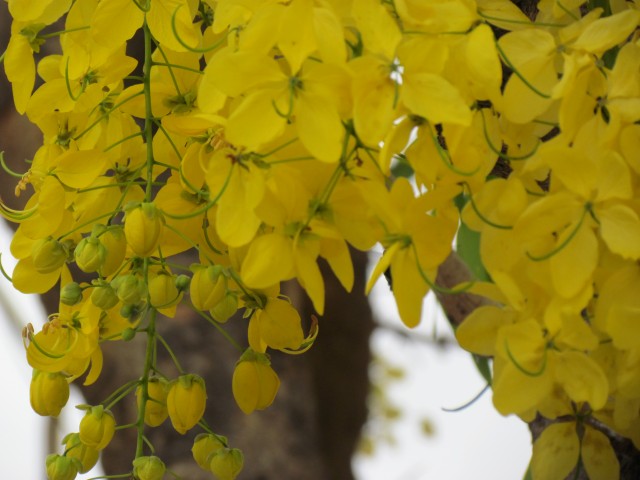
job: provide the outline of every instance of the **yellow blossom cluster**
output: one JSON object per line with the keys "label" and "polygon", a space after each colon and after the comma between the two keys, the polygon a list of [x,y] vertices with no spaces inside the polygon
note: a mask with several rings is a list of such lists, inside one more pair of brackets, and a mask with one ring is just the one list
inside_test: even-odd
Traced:
{"label": "yellow blossom cluster", "polygon": [[[15,211],[0,203],[1,215],[19,224],[10,251],[19,260],[11,279],[18,291],[40,294],[60,286],[60,309],[39,332],[25,330],[27,358],[34,371],[30,401],[38,414],[57,415],[68,397],[68,383],[84,375],[86,385],[97,380],[103,366],[100,343],[146,334],[147,345],[142,377],[124,385],[100,405],[88,406],[78,433],[67,437],[64,453],[46,459],[50,480],[69,479],[91,468],[116,431],[111,405],[135,395],[139,411],[137,452],[130,474],[139,479],[163,478],[166,467],[153,451],[147,456],[145,428],[162,424],[167,417],[182,435],[197,425],[207,433],[197,436],[193,450],[196,463],[222,480],[236,478],[242,467],[242,454],[203,422],[207,389],[199,375],[185,373],[174,357],[179,378],[168,379],[155,369],[156,348],[172,349],[157,332],[158,312],[172,318],[182,300],[220,329],[240,309],[248,320],[246,342],[231,340],[241,353],[231,385],[238,405],[247,414],[272,404],[280,383],[266,352],[303,353],[319,333],[315,319],[306,335],[299,314],[280,290],[280,282],[296,278],[322,316],[325,293],[318,260],[322,258],[348,291],[355,281],[349,247],[367,251],[379,243],[385,249],[367,285],[367,291],[388,270],[400,317],[409,328],[419,324],[423,298],[434,285],[437,269],[450,254],[455,236],[476,239],[483,281],[455,288],[484,295],[494,302],[473,312],[456,332],[461,346],[476,354],[493,357],[492,387],[497,411],[532,420],[537,413],[554,420],[533,445],[532,474],[535,480],[564,479],[573,468],[584,468],[591,479],[618,479],[619,466],[604,431],[610,429],[640,445],[640,194],[640,5],[635,1],[539,0],[534,20],[505,0],[7,0],[13,23],[3,62],[17,109],[42,131],[43,140],[15,192],[32,191],[24,210]],[[140,29],[145,42],[142,66],[126,53],[126,45]],[[59,41],[60,53],[33,60],[43,43]],[[181,266],[174,256],[196,249],[198,263]]]}

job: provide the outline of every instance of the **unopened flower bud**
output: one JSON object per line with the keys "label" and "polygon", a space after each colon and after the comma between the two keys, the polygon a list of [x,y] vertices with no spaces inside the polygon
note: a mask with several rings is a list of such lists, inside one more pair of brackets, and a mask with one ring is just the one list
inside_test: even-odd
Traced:
{"label": "unopened flower bud", "polygon": [[202,433],[196,436],[193,446],[191,450],[195,461],[204,470],[210,470],[210,466],[211,456],[221,448],[225,448],[227,440],[226,438],[211,434]]}
{"label": "unopened flower bud", "polygon": [[137,304],[128,304],[122,305],[119,314],[124,318],[128,319],[130,323],[134,323],[139,317],[143,312],[145,308],[145,304],[141,302]]}
{"label": "unopened flower bud", "polygon": [[97,307],[105,311],[110,309],[117,305],[119,301],[118,295],[112,286],[105,282],[98,282],[92,290],[90,298],[93,304]]}
{"label": "unopened flower bud", "polygon": [[176,287],[180,292],[182,292],[188,289],[190,285],[191,279],[188,275],[181,274],[177,276],[175,281]]}
{"label": "unopened flower bud", "polygon": [[97,464],[99,457],[99,451],[82,443],[78,433],[73,433],[68,435],[63,439],[63,443],[65,446],[67,457],[77,459],[79,463],[78,468],[78,473],[85,473],[89,471]]}
{"label": "unopened flower bud", "polygon": [[161,480],[164,476],[166,470],[166,466],[160,458],[156,456],[144,456],[135,459],[133,462],[133,473],[135,478],[139,480]]}
{"label": "unopened flower bud", "polygon": [[83,443],[98,450],[104,449],[110,442],[115,432],[116,423],[112,413],[108,410],[105,410],[101,404],[90,408],[80,422],[79,433],[80,438]]}
{"label": "unopened flower bud", "polygon": [[231,292],[227,292],[223,298],[212,309],[211,307],[210,313],[215,320],[221,323],[226,322],[238,309],[238,302],[237,295]]}
{"label": "unopened flower bud", "polygon": [[68,257],[68,250],[65,245],[50,237],[39,240],[33,244],[31,255],[34,267],[39,273],[45,274],[53,272],[63,266]]}
{"label": "unopened flower bud", "polygon": [[216,476],[218,480],[234,480],[240,473],[243,467],[244,460],[242,452],[238,449],[221,448],[211,457],[210,466],[211,472]]}
{"label": "unopened flower bud", "polygon": [[30,402],[34,411],[40,415],[57,417],[67,402],[69,397],[70,391],[68,382],[64,374],[58,372],[54,373],[44,372],[34,369],[30,386]]}
{"label": "unopened flower bud", "polygon": [[183,375],[171,382],[167,399],[167,403],[168,413],[175,430],[182,434],[184,434],[198,423],[204,414],[207,396],[204,380],[200,376],[191,374],[189,375]]}
{"label": "unopened flower bud", "polygon": [[112,282],[112,287],[116,289],[116,294],[123,304],[138,304],[146,298],[147,292],[147,286],[145,280],[140,276],[133,273],[128,273],[128,274],[117,276]]}
{"label": "unopened flower bud", "polygon": [[220,302],[225,294],[227,286],[226,278],[223,273],[223,269],[220,265],[206,267],[198,265],[194,267],[194,274],[190,284],[190,292],[191,300],[195,308],[201,311],[211,310],[219,302]]}
{"label": "unopened flower bud", "polygon": [[69,457],[56,454],[49,454],[46,459],[46,471],[48,480],[74,480],[78,473],[77,460]]}
{"label": "unopened flower bud", "polygon": [[276,395],[280,385],[280,381],[276,373],[271,367],[268,358],[265,354],[258,353],[248,349],[243,355],[236,365],[233,375],[232,382],[232,391],[237,404],[245,414],[249,414],[256,410],[261,410],[266,408],[271,405]]}
{"label": "unopened flower bud", "polygon": [[182,296],[175,284],[175,279],[173,275],[161,271],[149,281],[149,293],[151,305],[157,308],[167,308],[173,306],[181,300]]}
{"label": "unopened flower bud", "polygon": [[96,238],[90,237],[85,237],[77,245],[74,252],[75,261],[79,269],[87,273],[96,272],[103,264],[106,258],[106,249]]}
{"label": "unopened flower bud", "polygon": [[126,328],[122,331],[121,335],[123,340],[126,341],[132,341],[136,334],[136,330],[133,328]]}
{"label": "unopened flower bud", "polygon": [[66,305],[71,306],[78,304],[82,300],[83,296],[83,290],[77,282],[70,282],[63,287],[60,292],[60,302]]}
{"label": "unopened flower bud", "polygon": [[164,220],[161,211],[157,209],[154,203],[148,202],[144,202],[128,211],[125,218],[124,231],[127,242],[135,254],[141,257],[147,257],[153,254],[159,245],[163,228]]}
{"label": "unopened flower bud", "polygon": [[[144,420],[146,424],[152,427],[156,427],[162,424],[168,416],[167,404],[168,384],[164,379],[153,377],[148,380],[147,387],[148,400],[145,405],[145,413]],[[142,388],[139,386],[136,391],[136,395],[138,403],[138,408],[141,408],[142,402]]]}
{"label": "unopened flower bud", "polygon": [[121,266],[126,254],[126,247],[127,245],[123,227],[118,225],[108,227],[98,238],[99,242],[104,246],[106,254],[104,261],[98,271],[101,276],[106,277],[116,272]]}

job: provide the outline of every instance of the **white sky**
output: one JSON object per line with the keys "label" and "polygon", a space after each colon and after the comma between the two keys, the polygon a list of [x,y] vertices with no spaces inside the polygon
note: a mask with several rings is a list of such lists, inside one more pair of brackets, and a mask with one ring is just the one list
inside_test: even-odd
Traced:
{"label": "white sky", "polygon": [[[437,349],[422,342],[409,340],[383,329],[374,334],[372,346],[376,355],[383,356],[390,364],[405,369],[406,378],[395,383],[389,390],[389,397],[403,410],[403,418],[393,425],[398,444],[391,446],[381,443],[373,457],[356,457],[353,462],[358,480],[461,480],[471,478],[478,480],[518,480],[523,477],[531,454],[530,437],[525,424],[518,419],[501,417],[491,406],[490,392],[464,411],[453,413],[442,411],[442,407],[452,408],[464,404],[481,390],[484,384],[468,354],[456,348]],[[0,423],[4,429],[0,441],[0,477],[21,480],[45,480],[44,459],[47,453],[45,430],[47,421],[33,412],[29,405],[29,385],[31,374],[22,346],[19,326],[11,323],[7,317],[7,311],[0,310],[0,363],[5,366],[0,404]],[[31,322],[38,328],[46,316],[34,296],[20,295],[6,279],[0,278],[0,295],[13,306],[15,316],[24,324]],[[384,281],[380,281],[373,291],[374,304],[382,321],[392,325],[399,325],[396,310]],[[425,302],[425,318],[417,333],[428,336],[437,330],[438,335],[452,335],[442,315],[437,315],[433,298]],[[80,413],[71,406],[83,402],[76,392],[64,410],[70,413],[62,419],[61,432],[77,431]],[[0,221],[0,249],[3,267],[10,273],[13,269],[14,262],[9,253],[9,229]],[[435,428],[435,435],[426,438],[421,432],[419,424],[422,418],[428,418]],[[94,469],[90,474],[76,477],[83,480],[100,474]]]}

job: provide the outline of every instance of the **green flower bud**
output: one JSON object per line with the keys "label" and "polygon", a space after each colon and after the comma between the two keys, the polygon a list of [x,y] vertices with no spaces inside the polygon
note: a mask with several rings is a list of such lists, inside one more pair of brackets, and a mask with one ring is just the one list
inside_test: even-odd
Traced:
{"label": "green flower bud", "polygon": [[96,238],[90,237],[85,237],[77,245],[74,252],[75,261],[79,269],[87,273],[96,272],[103,264],[106,258],[106,249]]}
{"label": "green flower bud", "polygon": [[132,341],[136,334],[136,330],[133,328],[127,328],[123,330],[121,335],[123,340],[126,341]]}
{"label": "green flower bud", "polygon": [[206,267],[199,265],[194,267],[194,274],[190,284],[190,294],[192,302],[195,308],[201,311],[211,310],[217,303],[221,301],[226,292],[227,286],[226,278],[223,274],[223,269],[220,265]]}
{"label": "green flower bud", "polygon": [[123,304],[137,304],[146,299],[147,293],[147,286],[145,280],[140,276],[133,273],[129,273],[117,277],[111,282],[112,287],[116,290],[116,294]]}
{"label": "green flower bud", "polygon": [[167,399],[167,403],[168,413],[175,430],[182,434],[184,434],[198,423],[202,417],[205,410],[207,397],[205,384],[203,379],[197,375],[189,374],[191,375],[182,375],[178,379],[171,382]]}
{"label": "green flower bud", "polygon": [[116,423],[112,413],[108,410],[105,410],[101,404],[90,408],[86,413],[80,423],[79,434],[82,443],[98,450],[104,449],[110,442],[115,432]]}
{"label": "green flower bud", "polygon": [[74,480],[78,473],[77,459],[55,454],[51,454],[46,457],[46,471],[48,480]]}
{"label": "green flower bud", "polygon": [[72,433],[63,438],[63,443],[65,446],[67,457],[77,459],[79,464],[78,469],[78,473],[85,473],[89,471],[97,464],[99,457],[99,451],[82,443],[78,433]]}
{"label": "green flower bud", "polygon": [[175,281],[176,287],[180,292],[182,292],[189,288],[191,280],[191,278],[187,275],[182,274],[177,276]]}
{"label": "green flower bud", "polygon": [[117,305],[119,301],[117,294],[113,287],[109,284],[105,282],[101,282],[94,285],[90,298],[93,304],[97,307],[105,311],[110,309]]}
{"label": "green flower bud", "polygon": [[210,311],[210,313],[215,320],[221,323],[225,323],[238,309],[238,304],[237,295],[232,292],[227,292],[220,302],[213,307]]}
{"label": "green flower bud", "polygon": [[68,258],[68,250],[64,244],[57,241],[51,237],[39,240],[33,244],[31,255],[34,267],[39,273],[45,274],[53,272],[62,267]]}
{"label": "green flower bud", "polygon": [[83,296],[83,290],[77,282],[70,282],[63,287],[60,292],[60,301],[64,304],[70,306],[76,305],[82,300]]}
{"label": "green flower bud", "polygon": [[128,211],[125,218],[124,231],[127,242],[135,254],[141,257],[147,257],[153,254],[159,245],[163,229],[164,221],[161,211],[157,209],[154,203],[144,202]]}
{"label": "green flower bud", "polygon": [[203,470],[210,471],[210,463],[212,455],[220,449],[225,447],[227,442],[226,438],[211,434],[202,433],[196,436],[193,446],[191,450],[195,461]]}
{"label": "green flower bud", "polygon": [[221,448],[211,457],[210,466],[211,472],[215,475],[218,480],[234,480],[240,473],[243,467],[244,460],[242,452],[238,449]]}
{"label": "green flower bud", "polygon": [[33,409],[38,415],[57,417],[67,402],[70,394],[69,384],[65,376],[60,372],[52,373],[44,372],[34,369],[30,386],[30,402]]}
{"label": "green flower bud", "polygon": [[135,459],[133,462],[133,473],[135,478],[139,480],[161,480],[164,476],[166,470],[166,466],[158,456],[144,456]]}
{"label": "green flower bud", "polygon": [[105,258],[98,272],[101,276],[106,277],[116,272],[121,266],[126,254],[126,249],[127,245],[123,227],[121,226],[109,226],[98,238],[99,242],[104,246],[106,254]]}
{"label": "green flower bud", "polygon": [[145,304],[143,303],[136,304],[126,304],[122,306],[120,310],[120,314],[123,318],[127,318],[131,323],[135,322],[144,310]]}

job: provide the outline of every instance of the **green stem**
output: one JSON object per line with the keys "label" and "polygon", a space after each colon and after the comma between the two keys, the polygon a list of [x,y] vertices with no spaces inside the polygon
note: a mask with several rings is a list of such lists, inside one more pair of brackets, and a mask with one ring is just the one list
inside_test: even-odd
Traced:
{"label": "green stem", "polygon": [[528,88],[539,96],[546,99],[551,99],[551,95],[543,93],[531,84],[515,67],[510,61],[500,46],[499,42],[496,39],[495,46],[504,62],[512,71]]}
{"label": "green stem", "polygon": [[103,149],[104,153],[119,145],[133,138],[143,135],[143,132],[138,131],[123,138]]}
{"label": "green stem", "polygon": [[108,396],[101,404],[105,405],[105,409],[110,409],[113,405],[115,403],[114,399],[117,398],[118,400],[122,398],[128,394],[131,390],[137,386],[138,382],[137,380],[133,380],[128,382],[121,386]]}
{"label": "green stem", "polygon": [[78,27],[57,31],[46,34],[38,35],[38,38],[45,39],[47,39],[59,36],[63,34],[90,29],[90,26],[86,26]]}
{"label": "green stem", "polygon": [[583,211],[582,215],[575,227],[565,239],[558,246],[547,253],[539,256],[533,255],[527,251],[526,254],[529,259],[533,261],[543,261],[548,259],[552,257],[558,253],[566,247],[573,239],[580,229],[583,223],[587,213],[592,209],[588,204]]}
{"label": "green stem", "polygon": [[178,371],[180,375],[184,375],[185,373],[175,354],[171,348],[165,340],[161,335],[157,334],[156,337],[158,340],[163,346],[171,358]]}
{"label": "green stem", "polygon": [[[145,17],[143,25],[144,39],[143,91],[145,99],[145,112],[144,135],[146,143],[146,178],[145,201],[149,203],[152,199],[153,187],[153,120],[150,83],[151,76],[152,56],[151,34]],[[143,371],[140,383],[141,402],[138,404],[137,433],[136,451],[135,458],[140,458],[144,454],[145,434],[144,436],[145,424],[144,420],[146,408],[146,404],[149,399],[148,384],[150,373],[153,369],[156,349],[156,326],[157,312],[156,308],[150,308],[148,323],[146,328],[147,342]],[[144,258],[143,273],[145,280],[149,279],[149,258]],[[149,294],[147,294],[147,305],[151,304]]]}
{"label": "green stem", "polygon": [[509,230],[513,229],[513,226],[505,225],[498,224],[488,219],[479,209],[474,199],[469,185],[465,182],[463,185],[466,187],[469,192],[469,201],[476,215],[480,218],[482,222],[494,228],[498,229]]}
{"label": "green stem", "polygon": [[26,174],[23,174],[16,172],[9,168],[4,159],[4,152],[0,152],[0,164],[5,173],[6,173],[16,178],[24,178],[22,177]]}
{"label": "green stem", "polygon": [[194,311],[202,317],[219,331],[232,346],[242,353],[245,349],[241,347],[239,343],[223,328],[215,320],[211,318],[203,312],[194,309]]}

